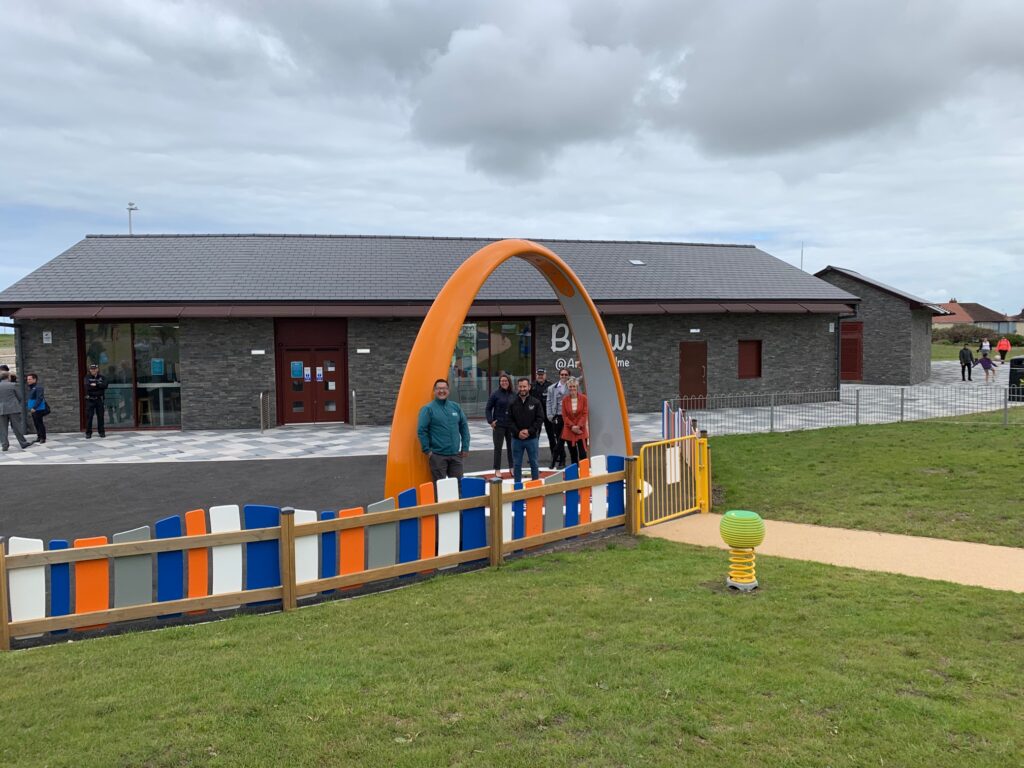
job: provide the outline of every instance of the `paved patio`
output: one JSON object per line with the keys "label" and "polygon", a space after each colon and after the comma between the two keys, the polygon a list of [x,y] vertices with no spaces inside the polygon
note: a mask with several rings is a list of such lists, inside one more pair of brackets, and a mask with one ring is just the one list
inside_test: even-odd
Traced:
{"label": "paved patio", "polygon": [[[51,433],[46,444],[21,450],[12,436],[10,451],[0,454],[0,467],[51,464],[113,464],[130,463],[230,461],[385,455],[391,428],[334,424],[278,427],[261,433],[257,430],[141,431],[110,431],[105,439],[95,436],[87,441],[82,433]],[[899,420],[898,387],[842,386],[840,401],[774,407],[774,416],[767,407],[728,408],[696,413],[701,426],[713,435],[806,429],[854,423],[856,409],[861,423],[877,423]],[[950,415],[951,402],[965,414],[1001,407],[1008,376],[1004,370],[998,371],[996,384],[961,382],[957,362],[933,362],[931,376],[924,384],[907,389],[904,405],[906,419]],[[634,442],[647,442],[661,439],[661,413],[630,414],[631,431]],[[474,450],[491,449],[491,429],[481,420],[470,420],[471,442]],[[1015,409],[1024,403],[1013,403]]]}

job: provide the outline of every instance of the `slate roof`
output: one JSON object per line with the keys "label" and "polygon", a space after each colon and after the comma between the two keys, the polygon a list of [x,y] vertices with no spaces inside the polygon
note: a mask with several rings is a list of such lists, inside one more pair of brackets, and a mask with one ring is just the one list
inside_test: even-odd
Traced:
{"label": "slate roof", "polygon": [[1007,322],[1010,318],[1003,314],[977,303],[951,301],[940,305],[948,311],[949,317],[937,318],[935,322],[947,324],[970,324],[976,322]]}
{"label": "slate roof", "polygon": [[931,310],[936,315],[946,315],[950,312],[942,305],[931,302],[881,282],[850,269],[830,265],[815,273],[815,277],[821,277],[831,271],[842,274],[895,296],[903,299],[915,309],[920,308]]}
{"label": "slate roof", "polygon": [[[432,301],[449,276],[465,258],[494,239],[378,236],[262,235],[90,235],[0,294],[0,308],[37,304],[115,302],[353,302],[412,303]],[[595,301],[765,301],[856,302],[857,298],[752,246],[573,240],[537,240],[562,257],[579,276]],[[552,295],[546,282],[529,265],[513,259],[497,269],[477,297],[481,300],[551,301]],[[629,259],[644,261],[644,266],[631,265]]]}

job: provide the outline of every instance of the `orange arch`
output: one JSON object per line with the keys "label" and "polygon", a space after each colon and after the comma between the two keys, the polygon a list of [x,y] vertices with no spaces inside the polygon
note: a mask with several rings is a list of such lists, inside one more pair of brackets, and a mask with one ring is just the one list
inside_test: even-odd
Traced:
{"label": "orange arch", "polygon": [[628,455],[631,450],[627,408],[614,354],[598,311],[578,278],[566,263],[551,250],[527,240],[504,240],[487,245],[476,252],[456,270],[437,296],[423,323],[411,352],[398,395],[392,423],[385,481],[385,496],[392,496],[431,480],[428,464],[417,439],[416,430],[419,410],[431,400],[434,381],[448,376],[451,359],[461,327],[478,292],[495,269],[510,258],[518,257],[533,265],[546,279],[558,298],[577,343],[580,359],[586,366],[586,382],[591,412],[591,437],[592,453]]}

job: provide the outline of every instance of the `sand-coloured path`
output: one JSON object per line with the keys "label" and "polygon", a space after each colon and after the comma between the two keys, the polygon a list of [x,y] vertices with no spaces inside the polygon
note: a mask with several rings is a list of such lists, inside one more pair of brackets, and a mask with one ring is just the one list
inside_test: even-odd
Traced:
{"label": "sand-coloured path", "polygon": [[[1024,549],[912,536],[835,528],[770,520],[766,520],[766,537],[756,553],[868,570],[886,572],[1024,593]],[[727,549],[719,534],[720,514],[690,516],[643,529],[642,534],[679,542]]]}

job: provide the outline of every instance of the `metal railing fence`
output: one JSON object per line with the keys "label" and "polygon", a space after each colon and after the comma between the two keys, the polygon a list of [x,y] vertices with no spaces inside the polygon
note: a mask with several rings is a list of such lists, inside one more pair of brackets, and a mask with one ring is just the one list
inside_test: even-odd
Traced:
{"label": "metal railing fence", "polygon": [[667,413],[682,412],[713,435],[792,431],[844,426],[907,422],[943,418],[962,424],[1004,426],[1024,426],[1024,388],[978,384],[973,386],[917,387],[859,386],[817,391],[724,395],[672,399],[664,402]]}

